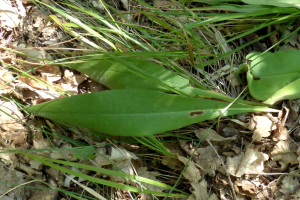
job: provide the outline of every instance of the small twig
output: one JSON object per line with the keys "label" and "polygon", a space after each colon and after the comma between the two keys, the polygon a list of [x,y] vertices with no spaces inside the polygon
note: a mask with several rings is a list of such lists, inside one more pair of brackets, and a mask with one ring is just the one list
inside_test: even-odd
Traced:
{"label": "small twig", "polygon": [[231,180],[230,175],[227,170],[223,161],[220,157],[213,145],[211,143],[209,139],[206,139],[206,140],[211,146],[220,160],[221,160],[222,164],[223,167],[226,173],[226,175],[229,181],[229,184],[231,188],[233,195],[234,199],[236,199],[236,195],[233,184]]}

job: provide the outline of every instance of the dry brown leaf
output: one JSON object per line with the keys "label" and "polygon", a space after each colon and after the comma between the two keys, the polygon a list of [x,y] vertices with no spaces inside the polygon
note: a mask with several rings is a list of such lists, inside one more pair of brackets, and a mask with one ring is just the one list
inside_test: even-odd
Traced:
{"label": "dry brown leaf", "polygon": [[297,144],[296,144],[290,139],[284,141],[280,141],[277,143],[276,144],[271,152],[271,155],[282,153],[286,153],[297,152],[297,148],[298,148]]}
{"label": "dry brown leaf", "polygon": [[240,82],[238,77],[237,74],[233,73],[229,75],[226,77],[226,81],[227,80],[231,83],[232,87],[236,87],[240,85]]}
{"label": "dry brown leaf", "polygon": [[208,146],[204,148],[200,148],[195,151],[199,154],[196,156],[195,154],[194,158],[195,162],[201,167],[201,171],[203,172],[203,175],[208,174],[211,176],[215,176],[217,170],[223,173],[223,167],[221,167],[223,158],[224,157],[220,156],[220,159],[213,148],[218,149],[218,147],[214,147]]}
{"label": "dry brown leaf", "polygon": [[243,196],[248,196],[252,197],[256,196],[256,188],[254,184],[249,181],[245,180],[238,180],[234,182],[234,186],[235,190],[237,193],[238,194],[242,195]]}
{"label": "dry brown leaf", "polygon": [[48,139],[46,137],[45,140],[41,131],[37,130],[33,138],[33,145],[34,149],[47,149],[52,147]]}
{"label": "dry brown leaf", "polygon": [[292,164],[293,165],[298,164],[298,159],[297,161],[298,155],[297,157],[296,153],[284,153],[280,154],[276,154],[271,156],[272,161],[279,162],[281,165],[281,169],[285,169],[285,168],[288,164]]}
{"label": "dry brown leaf", "polygon": [[40,82],[36,81],[36,80],[26,76],[27,77],[23,76],[21,76],[17,79],[28,85],[36,89],[42,90],[46,90],[49,88],[46,85]]}
{"label": "dry brown leaf", "polygon": [[29,200],[57,200],[58,196],[58,191],[54,190],[38,190],[38,189],[33,192],[31,192]]}
{"label": "dry brown leaf", "polygon": [[272,122],[268,117],[264,116],[253,116],[250,121],[249,124],[248,129],[249,129],[254,132],[253,133],[252,139],[255,141],[261,141],[262,138],[270,136],[272,128],[273,123]]}
{"label": "dry brown leaf", "polygon": [[0,94],[6,94],[12,92],[13,88],[14,90],[14,84],[13,86],[12,82],[14,79],[13,75],[9,72],[8,71],[3,69],[0,66],[0,86],[1,86],[0,90]]}
{"label": "dry brown leaf", "polygon": [[15,1],[15,4],[17,7],[12,6],[12,5],[11,1],[7,0],[0,0],[0,6],[1,4],[0,11],[0,27],[4,28],[8,31],[10,31],[14,28],[18,27],[19,23],[21,22],[22,18],[26,16],[26,11],[22,4],[23,3],[19,0]]}
{"label": "dry brown leaf", "polygon": [[228,141],[235,140],[237,136],[236,135],[231,137],[225,138],[221,136],[212,129],[205,129],[201,128],[199,129],[194,131],[194,132],[199,139],[200,139],[205,135],[204,139],[202,140],[206,140],[208,139],[212,142],[217,142]]}
{"label": "dry brown leaf", "polygon": [[203,181],[197,183],[193,183],[191,184],[193,191],[192,190],[192,195],[189,196],[187,200],[218,200],[217,195],[213,193],[214,194],[209,195],[207,189],[207,182],[205,180],[201,180]]}
{"label": "dry brown leaf", "polygon": [[[134,175],[135,173],[138,169],[134,169],[133,166],[132,159],[137,160],[139,159],[136,155],[122,148],[109,147],[110,151],[109,152],[108,148],[102,147],[97,150],[98,153],[96,154],[95,161],[98,167],[102,167],[102,166],[114,164],[117,168],[122,170],[124,172],[129,174]],[[116,176],[110,176],[111,180],[118,182],[124,182],[124,179],[120,177]],[[130,183],[133,183],[132,180],[126,180]]]}
{"label": "dry brown leaf", "polygon": [[244,174],[258,174],[262,172],[263,172],[264,167],[263,162],[269,159],[268,155],[249,148],[248,148],[245,153],[244,155],[243,151],[241,154],[234,157],[233,158],[227,157],[227,171],[231,174],[237,177],[241,177]]}
{"label": "dry brown leaf", "polygon": [[299,189],[294,193],[296,194],[292,195],[291,194],[292,200],[299,200],[300,198],[300,189]]}
{"label": "dry brown leaf", "polygon": [[155,1],[154,7],[161,10],[166,10],[170,8],[172,4],[174,4],[173,2],[165,0],[159,0]]}
{"label": "dry brown leaf", "polygon": [[[7,165],[8,166],[10,166],[14,168],[16,167],[19,161],[15,154],[16,153],[1,153],[0,156],[1,161]],[[5,150],[7,148],[0,147],[1,150]]]}
{"label": "dry brown leaf", "polygon": [[72,145],[70,143],[66,143],[66,144],[60,146],[60,148],[61,148],[66,150],[53,151],[50,153],[50,158],[59,160],[60,159],[65,159],[69,161],[75,161],[78,159],[73,156],[73,150],[68,150],[66,149],[72,148]]}
{"label": "dry brown leaf", "polygon": [[15,89],[15,94],[17,94],[19,99],[34,99],[38,98],[42,100],[49,100],[59,98],[61,95],[57,92],[53,90],[48,91],[46,90],[37,90],[30,86],[25,83],[18,81],[15,86],[16,90]]}
{"label": "dry brown leaf", "polygon": [[[138,175],[142,177],[150,179],[155,181],[159,181],[156,177],[160,175],[160,173],[156,171],[147,171],[148,168],[146,167],[140,167],[137,171]],[[158,191],[156,192],[161,192],[165,189],[163,188],[158,186],[145,183],[143,183],[143,186],[147,188],[147,190]]]}
{"label": "dry brown leaf", "polygon": [[[23,114],[20,112],[18,107],[15,103],[1,99],[0,100],[0,107],[3,111],[4,112],[0,112],[0,127],[2,130],[0,131],[0,135],[2,139],[8,141],[9,144],[14,147],[17,145],[26,145],[27,130],[22,124],[22,122],[24,118]],[[19,119],[19,121],[17,120],[15,119]]]}
{"label": "dry brown leaf", "polygon": [[163,156],[161,164],[162,162],[162,164],[167,166],[171,169],[176,170],[182,170],[184,166],[179,160],[173,157],[167,156]]}
{"label": "dry brown leaf", "polygon": [[[5,193],[9,190],[13,188],[17,185],[20,185],[25,183],[26,182],[26,178],[25,174],[15,170],[15,169],[11,167],[7,167],[1,163],[0,164],[0,174],[1,180],[12,184],[0,184],[0,193],[1,195]],[[24,187],[17,187],[14,189],[6,195],[10,198],[8,199],[22,199],[25,197],[27,197],[26,193],[26,188]]]}
{"label": "dry brown leaf", "polygon": [[[186,169],[183,174],[184,177],[192,183],[197,183],[199,182],[201,178],[201,174],[200,171],[195,165],[193,161],[190,161],[188,164],[187,168]],[[180,161],[186,165],[189,159],[181,156],[177,156]]]}
{"label": "dry brown leaf", "polygon": [[297,177],[287,176],[283,178],[282,182],[281,189],[278,190],[285,195],[289,195],[291,194],[298,189],[299,189],[300,185],[299,181]]}

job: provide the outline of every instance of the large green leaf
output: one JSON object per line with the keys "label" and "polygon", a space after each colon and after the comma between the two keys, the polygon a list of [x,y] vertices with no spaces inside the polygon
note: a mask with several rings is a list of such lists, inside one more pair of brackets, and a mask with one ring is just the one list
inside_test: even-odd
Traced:
{"label": "large green leaf", "polygon": [[[168,90],[167,86],[175,88],[185,87],[189,82],[188,80],[159,65],[144,59],[134,57],[114,56],[113,57],[102,55],[92,57],[88,57],[84,62],[80,62],[68,65],[68,67],[75,69],[87,75],[94,80],[112,89],[157,89]],[[126,63],[119,62],[123,60]]]}
{"label": "large green leaf", "polygon": [[68,67],[75,69],[87,75],[94,80],[106,86],[111,89],[145,89],[165,91],[174,92],[174,90],[191,96],[195,95],[204,98],[211,98],[222,99],[227,101],[231,101],[235,100],[227,96],[215,92],[191,87],[188,79],[184,78],[169,70],[159,65],[144,59],[132,57],[100,55],[93,57],[87,57],[87,59],[68,65]]}
{"label": "large green leaf", "polygon": [[268,52],[261,55],[260,53],[252,53],[247,56],[247,59],[252,60],[250,67],[247,74],[247,79],[250,93],[253,97],[266,103],[272,104],[279,100],[286,99],[292,99],[300,97],[299,85],[297,84],[300,77],[300,69],[299,65],[300,61],[300,51],[296,50],[290,50],[288,51],[280,51],[273,53]]}
{"label": "large green leaf", "polygon": [[[227,103],[199,98],[186,97],[149,90],[132,90],[112,90],[95,93],[78,95],[44,103],[30,107],[27,111],[35,114],[55,121],[68,123],[78,126],[89,128],[99,133],[103,132],[108,134],[124,136],[142,136],[159,133],[170,130],[180,128],[187,125],[205,120],[215,118],[219,116],[222,109],[228,105]],[[277,111],[269,108],[241,105],[232,105],[223,115],[231,115],[245,112],[260,111]]]}
{"label": "large green leaf", "polygon": [[280,7],[295,7],[300,8],[300,1],[298,0],[241,0],[244,2],[248,4],[261,5],[270,5]]}

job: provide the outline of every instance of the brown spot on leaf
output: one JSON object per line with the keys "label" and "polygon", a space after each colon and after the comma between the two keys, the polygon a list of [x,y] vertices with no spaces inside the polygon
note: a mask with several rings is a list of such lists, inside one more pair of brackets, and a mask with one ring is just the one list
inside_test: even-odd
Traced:
{"label": "brown spot on leaf", "polygon": [[204,111],[194,111],[189,113],[190,117],[195,117],[201,115],[205,114],[204,113]]}

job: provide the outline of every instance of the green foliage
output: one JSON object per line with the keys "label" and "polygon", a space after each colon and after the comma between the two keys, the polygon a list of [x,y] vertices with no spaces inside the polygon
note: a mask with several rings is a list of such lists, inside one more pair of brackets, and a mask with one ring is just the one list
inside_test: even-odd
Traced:
{"label": "green foliage", "polygon": [[[99,133],[103,132],[108,134],[124,136],[144,136],[179,128],[194,123],[218,117],[222,111],[228,104],[223,102],[202,99],[198,98],[186,97],[170,94],[166,94],[158,91],[144,90],[129,90],[112,90],[89,94],[84,94],[61,99],[36,105],[31,107],[26,110],[37,115],[51,119],[55,121],[68,123],[79,126],[89,128]],[[244,112],[259,111],[267,111],[272,110],[267,108],[240,105],[236,104],[229,108],[224,115],[231,115]]]}
{"label": "green foliage", "polygon": [[[90,176],[84,174],[79,171],[74,171],[70,169],[57,165],[57,164],[61,164],[65,166],[74,167],[78,169],[81,169],[93,171],[99,173],[121,177],[125,179],[129,179],[134,180],[141,183],[145,183],[162,187],[167,189],[171,189],[172,187],[163,183],[146,178],[138,176],[128,174],[121,172],[105,169],[94,166],[87,165],[73,162],[65,161],[58,160],[40,156],[25,153],[21,151],[19,153],[30,158],[50,167],[59,170],[63,172],[92,182],[101,184],[117,188],[134,192],[149,194],[160,195],[166,195],[166,193],[159,192],[143,189],[143,190],[138,188],[109,181]],[[171,194],[171,196],[186,197],[186,194]],[[176,190],[180,193],[182,191]]]}
{"label": "green foliage", "polygon": [[247,79],[249,87],[250,93],[253,97],[259,100],[265,101],[265,103],[272,104],[279,100],[300,98],[299,85],[298,85],[300,76],[299,61],[300,52],[297,50],[290,50],[288,51],[280,51],[273,53],[268,52],[261,55],[260,53],[252,53],[247,56],[247,59],[252,60],[249,70],[247,74]]}
{"label": "green foliage", "polygon": [[300,8],[300,1],[298,0],[241,0],[244,2],[248,4],[261,5],[270,5],[280,7],[293,7]]}
{"label": "green foliage", "polygon": [[112,89],[146,89],[173,92],[190,96],[194,95],[207,98],[215,98],[233,102],[234,99],[229,97],[212,91],[201,89],[191,87],[188,79],[184,78],[173,72],[159,65],[144,59],[135,57],[117,56],[115,54],[99,55],[92,57],[87,57],[87,60],[82,60],[69,65],[67,66],[87,75],[96,81]]}
{"label": "green foliage", "polygon": [[[189,97],[195,95],[192,87],[188,85],[188,80],[181,77],[172,72],[152,63],[150,61],[134,58],[125,58],[100,60],[77,64],[71,67],[85,73],[100,82],[115,89],[127,89],[125,90],[113,90],[90,94],[86,94],[74,96],[33,106],[25,110],[37,115],[51,119],[55,121],[68,123],[79,126],[89,128],[99,133],[103,132],[108,134],[126,136],[145,136],[175,129],[194,123],[218,117],[224,108],[229,104],[224,102]],[[276,111],[263,107],[259,107],[234,104],[223,115],[231,115],[245,112],[258,111]],[[189,92],[189,95],[183,95],[167,94],[160,91],[178,91],[179,94]],[[223,95],[216,95],[221,99]],[[206,92],[203,90],[195,90],[202,92]],[[211,95],[215,93],[203,93]],[[160,87],[165,90],[159,91]]]}

